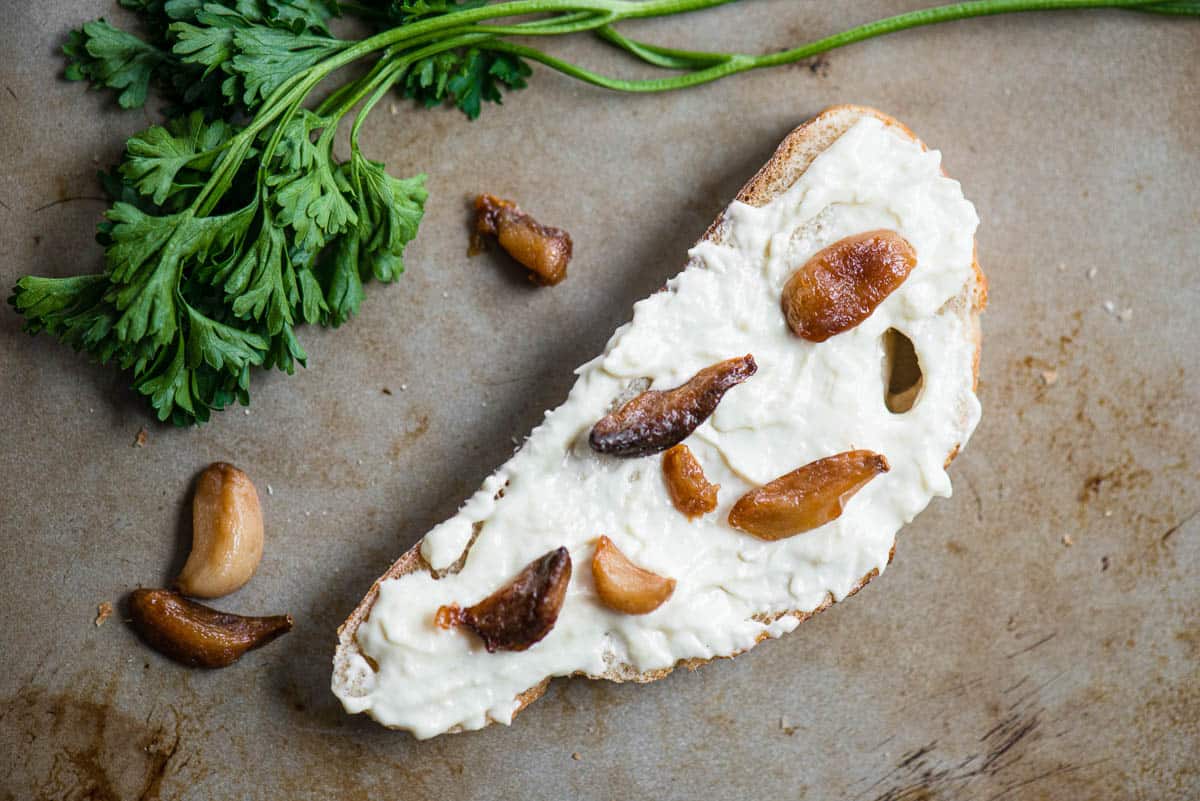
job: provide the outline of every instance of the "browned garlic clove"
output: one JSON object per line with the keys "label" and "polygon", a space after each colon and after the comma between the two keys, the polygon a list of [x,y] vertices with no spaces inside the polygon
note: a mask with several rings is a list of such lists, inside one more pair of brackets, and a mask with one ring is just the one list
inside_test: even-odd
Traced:
{"label": "browned garlic clove", "polygon": [[263,645],[291,630],[293,623],[291,616],[247,617],[221,612],[184,598],[176,592],[160,589],[137,589],[130,596],[131,623],[143,640],[157,651],[185,665],[207,668],[225,667],[238,660],[245,652]]}
{"label": "browned garlic clove", "polygon": [[670,598],[676,586],[676,579],[664,577],[639,567],[629,560],[607,536],[600,536],[592,560],[592,573],[598,596],[604,605],[616,611],[634,615],[646,614],[655,610]]}
{"label": "browned garlic clove", "polygon": [[885,457],[870,451],[855,450],[820,459],[795,470],[743,495],[731,510],[728,519],[731,526],[761,539],[771,541],[785,538],[814,529],[841,516],[847,501],[871,480],[890,469]]}
{"label": "browned garlic clove", "polygon": [[683,514],[692,519],[712,511],[717,507],[719,486],[710,483],[705,476],[701,465],[686,445],[679,444],[667,450],[663,457],[663,472],[669,495],[675,508]]}
{"label": "browned garlic clove", "polygon": [[712,414],[727,391],[753,375],[758,370],[753,355],[747,355],[727,360],[703,369],[681,386],[666,391],[650,390],[643,392],[597,422],[591,432],[589,439],[591,447],[598,452],[624,457],[643,456],[661,452],[681,442]]}
{"label": "browned garlic clove", "polygon": [[472,253],[482,249],[484,235],[493,235],[506,252],[530,271],[529,278],[533,283],[545,286],[555,285],[565,278],[573,247],[571,237],[562,229],[542,225],[512,202],[484,193],[475,199],[476,223],[472,243]]}
{"label": "browned garlic clove", "polygon": [[524,651],[545,637],[551,630],[556,622],[564,600],[572,569],[570,555],[566,548],[560,547],[531,562],[507,585],[473,606],[464,609],[455,604],[440,607],[435,614],[435,624],[441,628],[463,625],[475,632],[483,641],[488,652],[499,650]]}
{"label": "browned garlic clove", "polygon": [[916,264],[917,256],[911,244],[895,231],[877,230],[844,238],[818,252],[790,276],[782,294],[782,308],[790,330],[796,335],[812,342],[820,342],[856,326],[866,319],[885,298],[902,284]]}

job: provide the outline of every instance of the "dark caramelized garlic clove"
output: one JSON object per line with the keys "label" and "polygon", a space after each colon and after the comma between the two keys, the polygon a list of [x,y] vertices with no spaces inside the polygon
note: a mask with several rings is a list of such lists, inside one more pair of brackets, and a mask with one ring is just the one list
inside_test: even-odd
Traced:
{"label": "dark caramelized garlic clove", "polygon": [[435,614],[434,624],[444,629],[461,624],[475,632],[483,641],[487,652],[499,650],[524,651],[546,636],[555,624],[564,600],[572,569],[570,555],[566,548],[560,547],[531,562],[507,585],[473,606],[464,609],[455,604],[440,607]]}
{"label": "dark caramelized garlic clove", "polygon": [[247,617],[221,612],[189,600],[174,592],[161,589],[137,589],[130,596],[131,621],[134,628],[146,643],[159,652],[185,665],[207,668],[225,667],[237,661],[245,652],[261,646],[291,630],[293,623],[291,616]]}
{"label": "dark caramelized garlic clove", "polygon": [[661,452],[681,442],[714,412],[726,391],[744,381],[756,372],[757,366],[751,354],[727,360],[703,369],[681,386],[666,391],[650,390],[643,392],[597,422],[590,433],[590,447],[599,452],[622,457],[637,457]]}
{"label": "dark caramelized garlic clove", "polygon": [[782,308],[789,328],[796,335],[809,341],[820,342],[854,327],[869,317],[877,306],[905,280],[918,261],[911,243],[894,231],[877,230],[844,238],[818,252],[790,276],[782,294]]}
{"label": "dark caramelized garlic clove", "polygon": [[717,506],[719,486],[710,483],[705,476],[701,465],[686,445],[678,444],[666,451],[663,457],[663,472],[669,495],[675,508],[691,520],[714,510]]}
{"label": "dark caramelized garlic clove", "polygon": [[743,495],[731,510],[728,519],[731,526],[761,539],[771,541],[782,539],[814,529],[839,517],[847,501],[871,480],[890,469],[885,457],[870,451],[856,449],[812,462]]}

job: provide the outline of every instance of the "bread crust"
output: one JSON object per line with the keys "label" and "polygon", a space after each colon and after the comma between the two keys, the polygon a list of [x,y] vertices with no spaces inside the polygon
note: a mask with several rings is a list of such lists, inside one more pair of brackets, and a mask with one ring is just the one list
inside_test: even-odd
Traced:
{"label": "bread crust", "polygon": [[[873,108],[848,104],[829,107],[788,134],[782,141],[771,158],[746,183],[736,195],[737,201],[760,207],[787,190],[819,155],[862,117],[872,116],[926,148],[925,144],[901,122]],[[419,540],[377,580],[338,630],[339,643],[334,658],[334,686],[352,689],[351,658],[361,653],[356,638],[358,628],[368,616],[378,595],[380,582],[430,568],[421,555]],[[968,322],[975,349],[972,385],[977,388],[981,347],[979,317],[987,303],[987,282],[978,260],[973,258],[974,279],[952,303],[961,304],[960,312]],[[621,682],[645,683],[661,679],[680,667],[694,670],[712,659],[682,659],[670,668],[640,672],[627,665],[613,665],[601,675],[577,673],[571,675]],[[517,696],[514,717],[544,693],[551,681],[549,676]],[[759,618],[765,623],[790,615],[802,622],[835,603],[830,594],[821,605],[808,612],[796,610]],[[724,242],[727,229],[723,212],[707,229],[701,241]],[[856,593],[879,573],[873,569],[855,584],[846,597]],[[947,454],[946,467],[956,457],[963,443],[959,443]],[[453,727],[447,733],[462,732],[461,727]],[[744,651],[716,658],[733,658]],[[894,555],[894,545],[888,557],[889,565]],[[765,631],[755,643],[767,638]]]}

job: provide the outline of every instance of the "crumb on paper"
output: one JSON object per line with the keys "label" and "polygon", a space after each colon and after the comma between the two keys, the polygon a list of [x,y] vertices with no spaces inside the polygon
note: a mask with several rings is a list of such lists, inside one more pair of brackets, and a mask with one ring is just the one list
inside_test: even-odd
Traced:
{"label": "crumb on paper", "polygon": [[582,759],[580,752],[573,752],[571,755],[571,759],[577,761],[578,761]]}
{"label": "crumb on paper", "polygon": [[1107,571],[1110,565],[1110,561],[1108,555],[1101,556],[1101,572]]}
{"label": "crumb on paper", "polygon": [[794,735],[797,727],[788,723],[785,718],[781,716],[779,723],[780,730],[785,734],[789,736]]}
{"label": "crumb on paper", "polygon": [[1067,547],[1071,547],[1074,543],[1074,541],[1070,534],[1064,534],[1061,539],[1063,545]]}
{"label": "crumb on paper", "polygon": [[246,407],[243,411],[244,415],[250,415],[251,411],[247,408]]}
{"label": "crumb on paper", "polygon": [[1045,369],[1040,371],[1040,375],[1043,382],[1047,387],[1052,386],[1058,381],[1058,374],[1056,369]]}
{"label": "crumb on paper", "polygon": [[407,389],[407,384],[402,383],[400,386],[400,390],[402,391],[406,391]]}
{"label": "crumb on paper", "polygon": [[1105,311],[1117,318],[1121,322],[1129,322],[1133,316],[1133,308],[1129,307],[1119,308],[1114,300],[1105,300],[1102,305]]}
{"label": "crumb on paper", "polygon": [[272,485],[268,484],[267,485],[267,491],[268,495],[273,495],[274,491]]}
{"label": "crumb on paper", "polygon": [[391,389],[387,387],[383,387],[381,391],[382,391],[382,393],[389,396],[393,395],[393,393]]}
{"label": "crumb on paper", "polygon": [[1090,280],[1095,279],[1098,273],[1098,269],[1095,267],[1090,267],[1086,273],[1086,277]]}
{"label": "crumb on paper", "polygon": [[1105,518],[1112,517],[1113,515],[1113,510],[1111,509],[1106,509],[1103,514]]}
{"label": "crumb on paper", "polygon": [[148,431],[143,427],[138,430],[133,443],[133,447],[138,448],[143,448],[146,446],[148,439]]}
{"label": "crumb on paper", "polygon": [[114,610],[110,602],[106,601],[98,604],[97,609],[97,614],[94,621],[94,626],[99,627],[105,623],[108,618],[112,616]]}

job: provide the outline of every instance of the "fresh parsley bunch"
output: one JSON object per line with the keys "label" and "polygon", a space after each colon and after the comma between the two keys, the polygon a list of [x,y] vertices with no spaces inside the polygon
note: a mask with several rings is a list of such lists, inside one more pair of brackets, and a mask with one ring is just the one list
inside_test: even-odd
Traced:
{"label": "fresh parsley bunch", "polygon": [[[506,91],[525,87],[532,60],[579,79],[614,90],[648,92],[687,87],[752,69],[793,62],[840,46],[905,28],[980,15],[1057,8],[1116,7],[1187,16],[1200,16],[1200,0],[980,0],[930,8],[880,20],[786,51],[762,55],[685,51],[631,40],[613,27],[622,20],[693,12],[728,0],[428,0],[119,0],[140,20],[138,35],[97,19],[68,35],[66,77],[112,91],[123,109],[143,106],[152,87],[166,101],[168,120],[130,138],[119,167],[100,178],[113,203],[98,228],[105,255],[102,272],[66,278],[23,277],[9,299],[31,333],[47,332],[95,360],[130,372],[135,390],[146,396],[159,418],[181,424],[207,421],[212,411],[248,401],[252,367],[278,368],[290,374],[307,359],[295,329],[302,322],[338,327],[358,311],[368,281],[392,282],[404,271],[403,250],[416,235],[426,198],[425,175],[396,179],[359,149],[359,129],[372,108],[392,90],[427,108],[451,102],[472,119]],[[641,81],[602,76],[513,39],[585,32],[669,74]],[[347,14],[367,21],[376,33],[356,41],[331,34],[329,19]],[[339,71],[359,61],[370,65],[366,73],[335,86],[316,104],[309,97]],[[340,124],[353,110],[348,160],[336,159],[332,142]]]}

